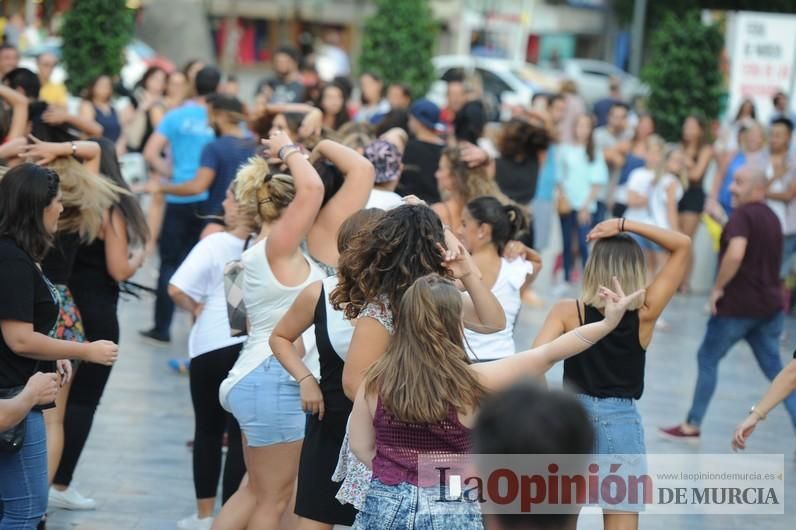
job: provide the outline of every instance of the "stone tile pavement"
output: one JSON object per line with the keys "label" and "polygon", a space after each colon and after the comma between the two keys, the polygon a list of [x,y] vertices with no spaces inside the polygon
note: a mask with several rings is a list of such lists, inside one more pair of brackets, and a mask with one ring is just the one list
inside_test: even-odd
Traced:
{"label": "stone tile pavement", "polygon": [[[186,314],[177,315],[171,349],[154,346],[140,340],[136,331],[150,325],[152,298],[125,301],[119,306],[122,325],[121,357],[112,375],[76,476],[77,486],[82,493],[96,499],[99,507],[93,512],[52,511],[48,530],[173,530],[177,520],[194,512],[191,458],[185,442],[192,438],[193,423],[187,377],[176,375],[166,368],[166,359],[183,353],[189,325]],[[664,313],[670,329],[657,333],[648,354],[645,396],[640,401],[649,452],[676,453],[694,450],[659,439],[655,432],[658,425],[668,425],[683,419],[689,405],[696,376],[695,354],[703,333],[706,319],[703,296],[676,297]],[[777,517],[701,516],[641,516],[641,528],[659,530],[783,530],[796,528],[796,466],[793,459],[796,437],[787,415],[781,407],[761,426],[750,444],[750,452],[786,454],[786,515]],[[728,453],[731,432],[768,385],[746,345],[739,345],[728,356],[720,367],[720,383],[705,422],[701,451]],[[517,326],[517,340],[520,347],[529,345],[546,313],[545,309],[524,309]],[[796,344],[796,320],[788,319],[783,340],[783,361],[788,361]],[[578,529],[602,528],[599,516],[582,516]],[[552,384],[561,381],[560,365],[547,375]]]}

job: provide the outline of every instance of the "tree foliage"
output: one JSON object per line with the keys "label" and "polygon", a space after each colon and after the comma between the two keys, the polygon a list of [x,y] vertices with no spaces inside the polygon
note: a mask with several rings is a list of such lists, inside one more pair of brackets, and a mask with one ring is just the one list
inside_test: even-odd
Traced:
{"label": "tree foliage", "polygon": [[63,62],[68,74],[67,85],[72,94],[79,94],[89,85],[92,80],[101,75],[118,76],[125,62],[124,48],[132,39],[134,28],[133,12],[126,7],[125,0],[73,0],[71,9],[65,14],[61,33],[63,37]]}
{"label": "tree foliage", "polygon": [[670,14],[665,17],[659,27],[651,36],[651,45],[647,63],[642,72],[642,77],[651,90],[648,106],[656,122],[656,130],[670,142],[679,139],[681,124],[688,115],[694,114],[706,120],[712,120],[718,118],[723,85],[720,63],[720,54],[723,47],[723,35],[718,27],[703,25],[698,10],[693,10],[681,16]]}
{"label": "tree foliage", "polygon": [[362,53],[360,59],[360,71],[377,73],[388,84],[394,82],[401,82],[410,86],[414,97],[422,97],[428,90],[434,78],[434,72],[431,60],[436,40],[437,27],[427,0],[376,0],[377,12],[367,19],[363,29]]}

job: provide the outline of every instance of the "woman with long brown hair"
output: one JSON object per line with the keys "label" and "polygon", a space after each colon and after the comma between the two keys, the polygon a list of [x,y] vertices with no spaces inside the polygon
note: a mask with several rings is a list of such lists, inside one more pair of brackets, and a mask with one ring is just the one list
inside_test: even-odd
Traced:
{"label": "woman with long brown hair", "polygon": [[[438,518],[454,529],[482,529],[483,525],[478,503],[462,502],[448,505],[432,502],[442,492],[447,493],[447,485],[430,481],[418,468],[420,454],[464,454],[470,450],[471,430],[481,399],[488,393],[502,389],[524,377],[542,374],[556,362],[581,352],[613,330],[621,320],[626,308],[641,297],[643,290],[627,296],[617,287],[618,294],[602,287],[599,293],[606,305],[605,317],[599,321],[577,328],[549,344],[488,363],[471,364],[463,345],[463,300],[453,282],[436,274],[418,278],[405,293],[399,310],[395,334],[385,354],[368,371],[356,397],[351,418],[350,445],[356,456],[373,470],[373,475],[364,505],[354,524],[355,529],[435,528],[434,520]],[[476,273],[465,259],[450,265],[453,277],[462,279]]]}
{"label": "woman with long brown hair", "polygon": [[[686,187],[682,197],[678,204],[679,218],[678,222],[680,231],[692,239],[698,227],[705,203],[706,195],[704,187],[704,179],[714,155],[713,149],[709,141],[704,122],[695,115],[690,115],[683,121],[680,145],[684,155],[687,174],[687,182],[683,183]],[[681,292],[687,292],[693,262],[691,260],[681,288]]]}

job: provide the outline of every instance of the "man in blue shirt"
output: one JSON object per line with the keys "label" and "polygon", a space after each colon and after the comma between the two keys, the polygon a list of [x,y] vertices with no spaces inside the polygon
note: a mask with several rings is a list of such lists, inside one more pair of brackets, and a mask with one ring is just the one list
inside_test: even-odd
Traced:
{"label": "man in blue shirt", "polygon": [[[214,139],[214,132],[209,123],[206,98],[217,90],[220,79],[220,72],[215,67],[204,67],[197,74],[195,80],[195,97],[165,115],[145,146],[144,157],[153,170],[176,184],[192,180],[199,169],[201,153],[204,146]],[[174,311],[174,305],[167,292],[168,282],[173,274],[198,240],[203,224],[199,218],[200,208],[209,195],[206,191],[197,195],[187,196],[166,195],[166,209],[159,241],[160,265],[155,312],[155,326],[150,330],[140,332],[142,336],[164,343],[170,342],[170,328]],[[171,150],[171,165],[163,158],[162,154],[168,146]]]}

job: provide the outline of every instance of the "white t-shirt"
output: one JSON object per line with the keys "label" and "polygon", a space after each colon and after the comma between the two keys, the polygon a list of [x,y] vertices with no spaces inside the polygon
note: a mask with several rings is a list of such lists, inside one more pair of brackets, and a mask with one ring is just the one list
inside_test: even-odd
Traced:
{"label": "white t-shirt", "polygon": [[401,196],[394,192],[373,188],[365,207],[365,209],[372,208],[378,208],[386,211],[395,208],[404,204]]}
{"label": "white t-shirt", "polygon": [[667,173],[662,176],[652,188],[649,200],[649,205],[653,224],[661,228],[668,229],[672,229],[668,215],[669,210],[667,205],[668,197],[667,193],[671,186],[675,186],[675,191],[674,200],[677,204],[683,195],[683,188],[680,180],[673,175]]}
{"label": "white t-shirt", "polygon": [[241,258],[245,241],[225,232],[213,234],[198,242],[171,278],[169,282],[195,301],[205,306],[191,329],[189,340],[189,354],[192,359],[205,353],[244,342],[247,337],[231,337],[224,286],[224,268],[227,263]]}
{"label": "white t-shirt", "polygon": [[654,174],[652,170],[645,167],[641,167],[632,171],[628,177],[626,188],[629,200],[630,192],[634,192],[648,198],[648,202],[645,206],[628,207],[623,216],[628,220],[650,224],[653,222],[652,216],[650,211],[649,202]]}
{"label": "white t-shirt", "polygon": [[668,218],[667,193],[670,186],[676,186],[675,201],[679,201],[683,194],[683,189],[679,180],[672,174],[663,174],[657,183],[653,182],[655,176],[653,171],[647,168],[638,168],[630,173],[627,185],[628,192],[633,191],[647,198],[647,205],[640,207],[629,207],[625,213],[625,218],[629,220],[651,224],[666,229],[672,229]]}
{"label": "white t-shirt", "polygon": [[501,267],[494,285],[491,290],[504,309],[507,325],[502,331],[491,334],[483,334],[465,328],[466,346],[471,359],[476,360],[486,360],[499,359],[514,354],[516,350],[513,335],[515,321],[521,308],[521,299],[520,290],[528,275],[533,272],[533,267],[530,262],[520,259],[512,261],[501,259]]}

